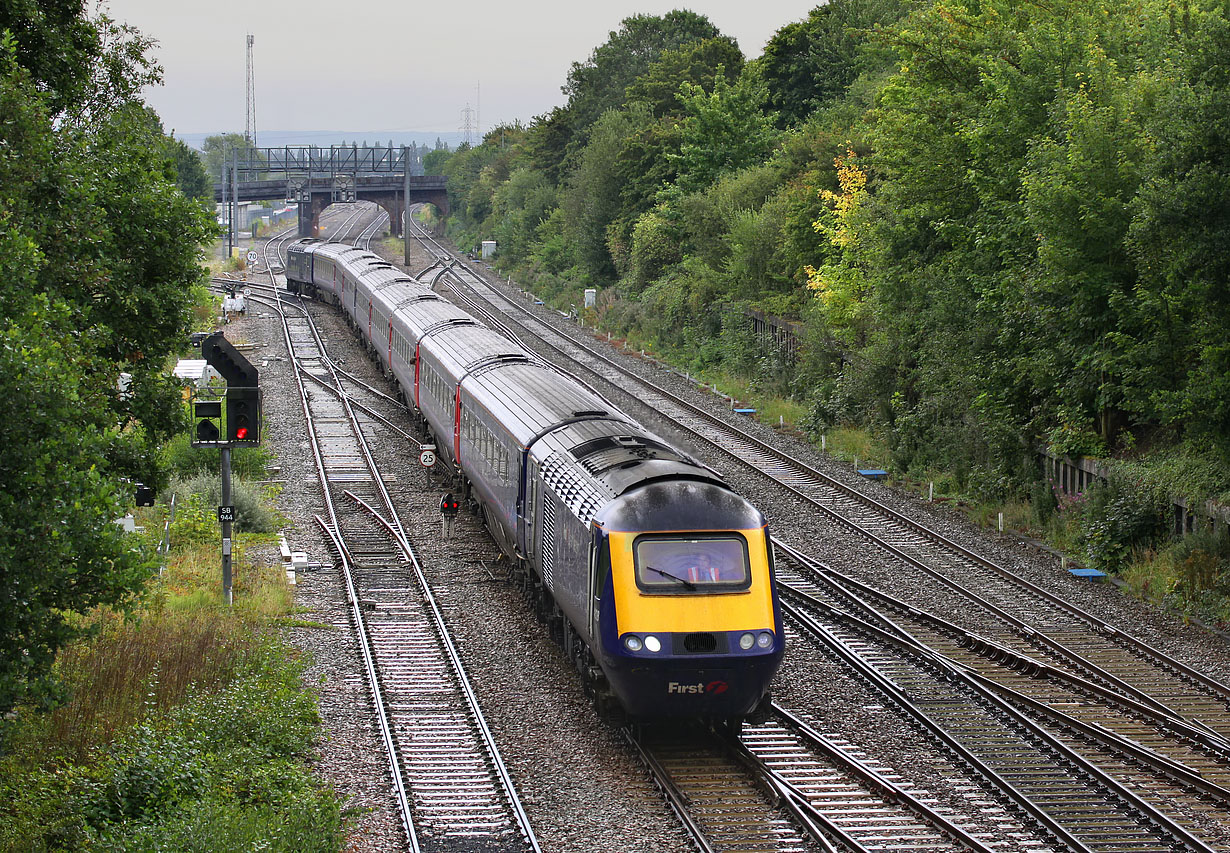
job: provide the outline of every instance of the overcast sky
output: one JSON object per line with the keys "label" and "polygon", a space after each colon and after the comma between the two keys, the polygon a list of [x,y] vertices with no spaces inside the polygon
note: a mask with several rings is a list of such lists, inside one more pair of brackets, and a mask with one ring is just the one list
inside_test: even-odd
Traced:
{"label": "overcast sky", "polygon": [[787,23],[805,18],[818,0],[774,0],[678,3],[570,0],[483,0],[328,2],[269,0],[223,0],[190,4],[169,0],[103,0],[103,10],[160,42],[154,55],[164,69],[164,85],[147,92],[147,100],[162,117],[165,128],[181,133],[244,132],[246,33],[253,35],[258,130],[338,130],[384,132],[460,130],[465,105],[479,109],[483,130],[501,122],[529,121],[564,101],[560,89],[572,61],[584,61],[628,15],[662,14],[674,8],[689,8],[708,17],[724,34],[734,37],[748,59],[759,56],[771,34]]}

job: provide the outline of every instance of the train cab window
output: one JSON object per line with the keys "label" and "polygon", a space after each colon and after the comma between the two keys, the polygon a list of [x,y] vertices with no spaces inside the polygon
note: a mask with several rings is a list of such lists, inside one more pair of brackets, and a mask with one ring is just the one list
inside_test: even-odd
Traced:
{"label": "train cab window", "polygon": [[726,592],[747,589],[750,585],[750,572],[747,545],[742,536],[733,534],[721,536],[690,537],[670,536],[640,536],[633,545],[637,587],[645,592],[664,594],[686,594],[698,592]]}

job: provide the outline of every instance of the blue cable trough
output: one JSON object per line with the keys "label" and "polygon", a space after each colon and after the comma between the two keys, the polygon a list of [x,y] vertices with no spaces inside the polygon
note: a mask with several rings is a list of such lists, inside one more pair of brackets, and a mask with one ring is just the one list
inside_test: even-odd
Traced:
{"label": "blue cable trough", "polygon": [[734,412],[738,414],[749,416],[756,414],[757,409],[753,408],[735,408]]}
{"label": "blue cable trough", "polygon": [[887,471],[880,469],[858,469],[859,474],[870,479],[880,480],[887,478]]}
{"label": "blue cable trough", "polygon": [[1091,581],[1089,582],[1098,582],[1108,577],[1107,574],[1096,569],[1090,568],[1071,568],[1067,570],[1075,578]]}

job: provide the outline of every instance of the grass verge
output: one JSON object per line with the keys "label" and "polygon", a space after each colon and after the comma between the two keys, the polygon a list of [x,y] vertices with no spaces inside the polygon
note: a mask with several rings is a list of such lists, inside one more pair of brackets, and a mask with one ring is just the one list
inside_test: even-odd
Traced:
{"label": "grass verge", "polygon": [[[262,566],[247,555],[270,538],[257,534],[240,535],[234,559],[236,605],[222,605],[216,526],[208,537],[193,534],[203,528],[189,513],[177,517],[178,540],[162,577],[151,579],[142,607],[129,614],[100,611],[92,614],[90,638],[65,648],[55,663],[67,700],[49,713],[26,708],[4,727],[0,754],[0,851],[106,850],[111,851],[338,851],[344,843],[345,817],[338,798],[313,778],[307,764],[319,732],[316,697],[302,686],[304,661],[282,638],[279,625],[295,612],[281,566]],[[162,530],[157,514],[144,519],[148,530]],[[133,545],[151,547],[138,533]]]}

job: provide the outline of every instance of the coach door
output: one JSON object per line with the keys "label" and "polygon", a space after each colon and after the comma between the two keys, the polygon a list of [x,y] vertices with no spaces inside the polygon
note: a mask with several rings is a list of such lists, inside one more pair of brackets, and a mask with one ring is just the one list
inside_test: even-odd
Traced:
{"label": "coach door", "polygon": [[541,536],[536,522],[541,512],[541,492],[539,471],[537,463],[527,450],[525,454],[525,495],[522,506],[522,534],[523,552],[531,564],[536,566],[540,563],[538,558],[541,551]]}

